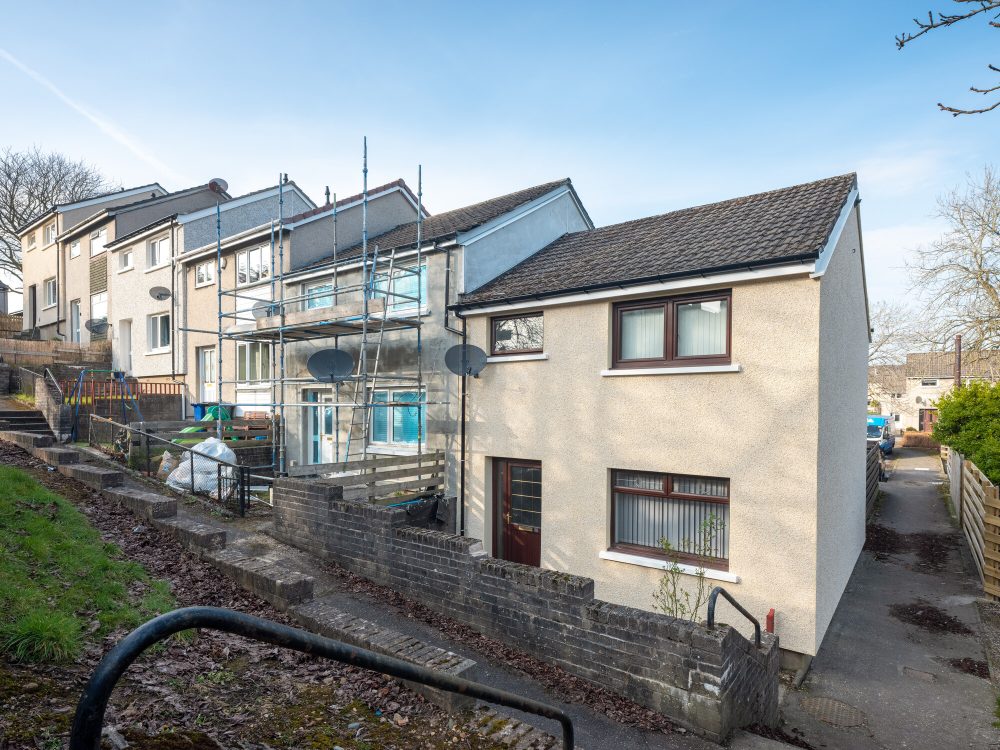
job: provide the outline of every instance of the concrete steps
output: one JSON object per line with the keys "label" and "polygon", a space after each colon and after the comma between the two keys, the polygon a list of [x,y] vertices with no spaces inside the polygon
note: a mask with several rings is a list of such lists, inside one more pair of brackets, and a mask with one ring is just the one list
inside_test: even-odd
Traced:
{"label": "concrete steps", "polygon": [[[116,470],[104,468],[88,464],[72,463],[74,464],[61,464],[56,467],[59,472],[91,487],[99,490],[121,486],[124,482],[124,472]],[[36,457],[42,458],[40,455]]]}
{"label": "concrete steps", "polygon": [[0,430],[16,431],[52,435],[51,429],[44,415],[39,410],[0,410]]}
{"label": "concrete steps", "polygon": [[[185,547],[192,551],[200,553],[224,549],[226,542],[226,533],[224,529],[195,521],[191,519],[174,516],[167,518],[153,519],[152,524],[160,530],[174,537]],[[207,556],[210,561],[211,557]]]}

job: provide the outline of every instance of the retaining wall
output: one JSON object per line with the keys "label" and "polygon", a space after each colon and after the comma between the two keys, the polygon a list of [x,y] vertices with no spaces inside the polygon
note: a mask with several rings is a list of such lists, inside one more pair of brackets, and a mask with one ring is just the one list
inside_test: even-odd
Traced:
{"label": "retaining wall", "polygon": [[680,725],[716,741],[724,741],[736,728],[753,723],[772,725],[778,720],[778,639],[765,633],[759,649],[733,629],[722,625],[711,631],[702,625],[594,599],[594,580],[490,558],[479,540],[414,527],[404,508],[386,508],[342,498],[342,489],[311,481],[282,478],[274,483],[274,536],[394,589],[454,619],[666,715]]}

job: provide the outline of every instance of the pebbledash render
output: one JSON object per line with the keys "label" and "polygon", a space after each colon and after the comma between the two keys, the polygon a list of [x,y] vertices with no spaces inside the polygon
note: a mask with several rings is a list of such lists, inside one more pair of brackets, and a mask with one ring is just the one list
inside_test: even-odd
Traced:
{"label": "pebbledash render", "polygon": [[[762,622],[773,607],[776,633],[788,659],[817,653],[864,541],[866,369],[869,327],[856,176],[849,175],[567,235],[462,298],[455,308],[467,320],[467,340],[491,355],[480,376],[468,379],[465,503],[467,534],[481,539],[492,555],[593,578],[597,598],[650,611],[666,563],[658,540],[671,541],[690,591],[701,567],[712,585],[722,585]],[[707,546],[690,543],[708,527]],[[743,630],[736,613],[720,615]]]}

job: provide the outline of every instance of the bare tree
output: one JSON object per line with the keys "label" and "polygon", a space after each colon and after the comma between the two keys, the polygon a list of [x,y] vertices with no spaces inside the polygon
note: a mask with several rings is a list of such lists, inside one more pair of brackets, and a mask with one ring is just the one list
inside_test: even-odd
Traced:
{"label": "bare tree", "polygon": [[[987,20],[988,26],[995,29],[1000,29],[1000,0],[952,0],[959,6],[956,13],[938,12],[936,19],[933,11],[929,11],[927,20],[913,19],[918,29],[916,32],[905,32],[895,37],[897,48],[901,50],[910,42],[915,40],[933,30],[948,27],[965,20],[977,17]],[[979,114],[988,112],[1000,106],[1000,97],[994,103],[979,108],[965,109],[945,105],[939,102],[938,107],[943,111],[948,112],[955,116],[966,114]],[[1000,91],[1000,84],[986,88],[970,87],[970,91],[984,96]],[[987,67],[990,72],[1000,74],[1000,68],[990,63]]]}
{"label": "bare tree", "polygon": [[903,371],[906,355],[915,348],[919,339],[915,326],[912,312],[903,303],[882,301],[872,305],[870,316],[872,330],[869,351],[869,370],[868,391],[869,399],[889,408],[889,413],[896,413],[900,411],[905,379]]}
{"label": "bare tree", "polygon": [[0,271],[21,280],[21,249],[17,229],[41,214],[54,204],[83,200],[115,188],[92,166],[83,161],[75,161],[57,152],[44,152],[36,147],[25,151],[16,151],[10,148],[0,151]]}
{"label": "bare tree", "polygon": [[970,176],[964,190],[956,190],[938,199],[939,215],[949,223],[946,233],[933,243],[918,250],[914,261],[908,264],[914,289],[923,297],[927,311],[922,322],[924,338],[935,349],[947,349],[956,334],[962,334],[966,350],[992,350],[1000,348],[1000,180],[992,167],[986,167],[978,180]]}

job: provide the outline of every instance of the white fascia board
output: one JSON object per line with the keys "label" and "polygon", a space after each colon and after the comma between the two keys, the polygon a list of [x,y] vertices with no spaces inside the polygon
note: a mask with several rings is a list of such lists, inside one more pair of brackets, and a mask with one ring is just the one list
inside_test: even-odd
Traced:
{"label": "white fascia board", "polygon": [[457,310],[463,318],[524,309],[533,309],[591,302],[600,300],[633,297],[687,289],[745,283],[774,278],[810,275],[814,270],[815,263],[810,262],[789,265],[700,276],[633,286],[618,287],[562,296],[543,297],[511,303],[498,303],[490,306]]}
{"label": "white fascia board", "polygon": [[570,192],[570,185],[563,185],[541,196],[479,226],[457,236],[457,243],[466,246],[530,214]]}
{"label": "white fascia board", "polygon": [[[416,212],[417,205],[410,196],[409,191],[403,190],[400,186],[395,186],[389,189],[369,194],[368,201],[388,195],[394,192],[400,192],[406,201],[411,204]],[[332,217],[334,209],[330,208],[329,210],[306,218],[297,222],[286,224],[286,228],[294,228],[324,218]],[[360,198],[357,200],[337,207],[337,212],[340,213],[351,208],[362,205],[364,199]],[[426,210],[423,210],[424,218],[427,218]]]}
{"label": "white fascia board", "polygon": [[[222,212],[268,198],[276,196],[278,192],[278,186],[273,188],[221,203],[219,208]],[[178,223],[183,224],[215,214],[216,207],[210,207],[178,216]],[[294,192],[313,208],[317,207],[313,201],[297,186],[292,185],[285,189],[290,192]]]}
{"label": "white fascia board", "polygon": [[809,278],[817,279],[823,276],[857,200],[859,194],[857,188],[853,188],[850,193],[831,232],[826,244],[821,251],[815,265],[815,269]]}
{"label": "white fascia board", "polygon": [[60,204],[55,207],[59,210],[64,211],[73,210],[91,205],[95,205],[122,197],[127,197],[152,190],[161,190],[165,196],[168,192],[156,182],[152,184],[141,186],[111,194],[66,204]]}

